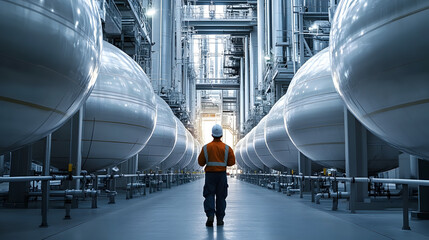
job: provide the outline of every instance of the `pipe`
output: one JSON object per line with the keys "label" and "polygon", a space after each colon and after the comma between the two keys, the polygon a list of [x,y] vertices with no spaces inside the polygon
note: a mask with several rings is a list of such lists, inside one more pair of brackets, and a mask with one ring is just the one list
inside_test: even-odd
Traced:
{"label": "pipe", "polygon": [[273,29],[272,31],[273,35],[272,40],[273,38],[273,43],[275,62],[277,62],[280,58],[282,62],[283,60],[283,50],[282,46],[277,45],[282,42],[283,42],[283,29],[282,14],[283,8],[282,4],[282,0],[273,0],[272,7],[272,14],[273,18],[272,23]]}
{"label": "pipe", "polygon": [[[54,197],[62,197],[68,195],[79,197],[81,197],[85,196],[92,197],[100,195],[100,191],[98,190],[94,190],[88,189],[84,190],[68,189],[67,190],[57,191],[50,191],[49,196]],[[28,196],[42,196],[43,193],[41,192],[29,192]]]}
{"label": "pipe", "polygon": [[258,50],[258,36],[257,29],[253,28],[254,29],[250,32],[249,45],[249,74],[250,76],[249,81],[249,104],[250,106],[254,106],[255,98],[255,82],[257,82],[258,74],[258,66],[257,68],[258,60],[258,54],[257,56]]}
{"label": "pipe", "polygon": [[320,199],[325,198],[332,198],[339,199],[348,198],[350,197],[350,193],[348,192],[330,192],[326,193],[320,193],[316,194],[315,199],[316,204],[320,204]]}
{"label": "pipe", "polygon": [[182,51],[182,33],[181,6],[182,0],[175,0],[175,16],[176,38],[176,57],[175,78],[175,90],[178,92],[182,92],[182,58],[183,60]]}
{"label": "pipe", "polygon": [[265,51],[265,11],[264,6],[265,8],[265,1],[263,0],[258,0],[257,3],[257,19],[258,51],[257,57],[258,67],[258,72],[257,76],[258,90],[261,90],[262,86],[264,66],[265,65],[264,61]]}
{"label": "pipe", "polygon": [[[240,132],[242,133],[244,130],[244,124],[245,114],[244,110],[245,102],[244,103],[245,95],[245,83],[243,78],[242,80],[242,76],[240,73],[240,98],[239,102],[240,106],[239,111],[240,116],[239,120]],[[247,71],[246,74],[248,74]]]}
{"label": "pipe", "polygon": [[161,74],[160,84],[161,88],[159,90],[165,91],[171,88],[172,72],[172,39],[171,35],[172,35],[171,0],[162,0],[161,5],[162,12],[161,23],[161,44],[160,48],[161,54],[161,58],[160,65],[161,71],[160,76]]}
{"label": "pipe", "polygon": [[242,68],[244,76],[244,89],[245,87],[244,94],[244,121],[245,123],[248,119],[250,106],[250,98],[249,100],[250,94],[250,87],[249,74],[248,67],[249,61],[248,63],[249,58],[248,49],[249,51],[248,42],[248,37],[245,37],[244,40],[244,68]]}

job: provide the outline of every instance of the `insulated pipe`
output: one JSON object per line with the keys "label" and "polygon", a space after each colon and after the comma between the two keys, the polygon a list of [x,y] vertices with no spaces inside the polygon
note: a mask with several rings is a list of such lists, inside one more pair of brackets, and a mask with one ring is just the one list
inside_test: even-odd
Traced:
{"label": "insulated pipe", "polygon": [[248,120],[249,112],[249,93],[248,95],[249,86],[248,82],[246,80],[245,73],[244,60],[242,57],[240,60],[240,79],[241,79],[246,82],[243,84],[245,85],[244,98],[244,121],[246,121]]}
{"label": "insulated pipe", "polygon": [[272,0],[266,0],[265,3],[265,29],[266,33],[265,38],[265,52],[268,56],[269,55],[271,54],[272,44],[272,25],[273,23],[271,17],[272,17],[272,13],[271,4],[270,4]]}
{"label": "insulated pipe", "polygon": [[250,108],[252,106],[249,99],[250,97],[250,90],[251,92],[250,85],[250,81],[249,75],[250,77],[249,64],[249,52],[248,54],[249,48],[249,38],[246,36],[244,39],[244,69],[245,87],[246,91],[245,92],[245,121],[249,120],[248,119]]}
{"label": "insulated pipe", "polygon": [[182,0],[175,0],[175,16],[176,38],[176,57],[175,78],[175,87],[176,91],[181,92],[182,92],[182,64],[183,60],[182,51],[182,32],[181,27],[182,29],[181,10],[181,6]]}
{"label": "insulated pipe", "polygon": [[328,193],[320,193],[316,194],[315,199],[316,204],[320,204],[320,199],[325,198],[335,198],[339,199],[344,198],[348,198],[350,197],[350,193],[348,192],[330,192]]}
{"label": "insulated pipe", "polygon": [[154,44],[151,48],[152,53],[151,54],[151,82],[155,93],[159,93],[159,88],[161,61],[161,38],[160,27],[162,14],[161,7],[161,0],[156,0],[158,1],[153,1],[152,7],[157,10],[157,13],[152,16],[152,43]]}
{"label": "insulated pipe", "polygon": [[283,42],[283,29],[282,14],[283,8],[282,4],[282,0],[272,0],[272,13],[272,24],[273,28],[272,33],[273,45],[275,61],[277,62],[278,60],[283,61],[283,55],[282,46],[277,46],[279,42],[280,43]]}
{"label": "insulated pipe", "polygon": [[258,54],[257,56],[258,50],[257,33],[257,29],[254,27],[252,31],[250,32],[249,51],[249,73],[250,77],[249,81],[249,100],[250,106],[254,106],[255,96],[255,82],[257,82],[258,72],[258,66],[257,68],[258,60]]}
{"label": "insulated pipe", "polygon": [[[244,96],[246,93],[245,88],[245,84],[247,85],[249,83],[245,83],[243,78],[243,76],[240,72],[240,99],[239,103],[240,109],[239,108],[240,119],[239,124],[240,128],[240,132],[244,132],[245,110],[244,112],[245,100],[245,96]],[[247,72],[246,73],[247,75]]]}
{"label": "insulated pipe", "polygon": [[258,0],[257,3],[257,21],[258,49],[257,57],[258,69],[257,80],[258,86],[258,90],[261,90],[262,86],[263,76],[264,66],[265,44],[265,9],[264,11],[265,5],[265,1],[263,0]]}
{"label": "insulated pipe", "polygon": [[161,24],[161,44],[160,49],[161,53],[160,66],[161,70],[160,77],[161,75],[160,82],[160,87],[159,91],[165,91],[171,87],[172,73],[172,36],[172,31],[171,0],[162,0],[161,7],[162,11]]}

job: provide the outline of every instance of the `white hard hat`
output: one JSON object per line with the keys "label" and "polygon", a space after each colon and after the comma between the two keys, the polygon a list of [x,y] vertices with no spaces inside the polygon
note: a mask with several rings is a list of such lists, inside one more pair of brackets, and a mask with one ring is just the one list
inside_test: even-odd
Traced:
{"label": "white hard hat", "polygon": [[223,133],[223,131],[222,127],[218,124],[217,124],[213,126],[212,131],[212,136],[215,137],[222,137]]}

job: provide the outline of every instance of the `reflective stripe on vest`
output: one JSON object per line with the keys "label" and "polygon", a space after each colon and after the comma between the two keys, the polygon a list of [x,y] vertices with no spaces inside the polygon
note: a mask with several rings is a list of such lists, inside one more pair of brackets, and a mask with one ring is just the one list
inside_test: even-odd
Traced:
{"label": "reflective stripe on vest", "polygon": [[229,150],[229,146],[227,145],[225,145],[225,149],[224,162],[209,162],[208,160],[207,145],[204,145],[203,148],[204,154],[206,161],[206,165],[209,166],[221,166],[226,167],[227,165],[228,156]]}

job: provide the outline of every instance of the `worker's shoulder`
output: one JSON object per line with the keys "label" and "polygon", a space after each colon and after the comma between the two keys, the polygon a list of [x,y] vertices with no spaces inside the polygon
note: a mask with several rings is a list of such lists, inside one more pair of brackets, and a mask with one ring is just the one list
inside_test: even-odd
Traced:
{"label": "worker's shoulder", "polygon": [[213,141],[209,143],[206,145],[209,146],[223,147],[227,146],[226,144],[220,141]]}

